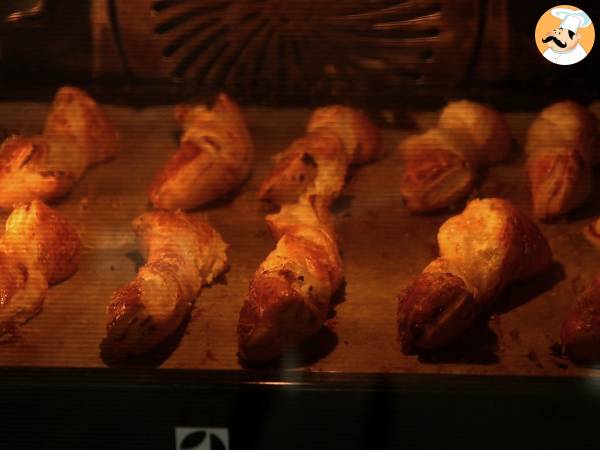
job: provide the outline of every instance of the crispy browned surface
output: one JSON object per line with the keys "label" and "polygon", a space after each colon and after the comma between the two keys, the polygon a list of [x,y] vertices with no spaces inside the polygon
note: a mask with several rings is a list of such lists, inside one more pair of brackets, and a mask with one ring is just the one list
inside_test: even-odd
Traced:
{"label": "crispy browned surface", "polygon": [[299,344],[314,336],[326,320],[332,296],[342,283],[343,275],[339,251],[328,208],[341,193],[346,180],[348,167],[373,161],[383,153],[378,130],[362,112],[345,106],[335,105],[316,109],[312,114],[307,125],[307,133],[276,157],[280,161],[260,187],[258,197],[282,205],[280,213],[267,216],[267,222],[274,237],[278,240],[276,248],[259,267],[251,284],[249,294],[240,313],[238,328],[240,356],[244,361],[257,362],[268,361],[282,355],[286,349]]}
{"label": "crispy browned surface", "polygon": [[97,105],[95,101],[82,90],[74,87],[65,86],[58,90],[53,102],[50,113],[46,120],[43,133],[49,140],[65,136],[72,138],[76,141],[82,152],[86,154],[85,159],[88,166],[108,160],[115,156],[118,150],[119,134],[113,126],[102,109]]}
{"label": "crispy browned surface", "polygon": [[383,155],[379,131],[362,111],[340,105],[334,105],[318,108],[312,113],[307,125],[305,134],[276,156],[277,163],[271,173],[263,182],[259,190],[258,197],[263,200],[268,200],[278,205],[296,202],[304,192],[310,192],[316,195],[323,204],[329,204],[340,195],[344,185],[349,166],[365,164],[374,161]]}
{"label": "crispy browned surface", "polygon": [[590,223],[585,225],[583,229],[583,233],[586,238],[590,243],[596,247],[596,249],[600,251],[600,216]]}
{"label": "crispy browned surface", "polygon": [[401,143],[401,150],[403,154],[405,170],[400,181],[400,192],[409,210],[419,213],[433,211],[444,208],[462,199],[472,190],[476,175],[476,167],[467,152],[463,152],[463,145],[471,145],[461,143],[453,132],[438,128],[433,128],[421,134],[409,137]]}
{"label": "crispy browned surface", "polygon": [[319,210],[304,196],[299,203],[284,205],[279,213],[268,216],[267,220],[274,236],[278,239],[276,247],[260,265],[251,283],[249,293],[240,313],[238,328],[240,358],[254,363],[268,361],[282,355],[285,350],[310,338],[323,326],[330,308],[331,298],[342,282],[343,276],[339,250],[327,218],[323,220],[320,215],[328,215],[326,210]]}
{"label": "crispy browned surface", "polygon": [[88,167],[112,158],[117,150],[119,137],[101,109],[86,93],[76,88],[62,87],[56,94],[42,134],[31,137],[12,136],[5,140],[0,148],[0,207],[8,209],[20,202],[27,202],[33,199],[50,200],[62,197],[73,188]]}
{"label": "crispy browned surface", "polygon": [[220,94],[212,107],[201,105],[178,105],[175,109],[175,116],[182,126],[183,132],[178,149],[156,176],[150,189],[150,200],[158,208],[170,210],[181,209],[189,210],[216,200],[238,187],[247,177],[251,169],[254,154],[253,145],[245,120],[238,106],[225,94]]}
{"label": "crispy browned surface", "polygon": [[[279,161],[266,179],[261,184],[258,195],[261,200],[268,200],[276,204],[292,203],[297,201],[301,195],[314,185],[317,192],[327,195],[336,195],[342,188],[346,172],[347,162],[341,140],[331,133],[315,132],[302,137],[294,141],[279,157]],[[318,177],[325,165],[329,167],[334,176]]]}
{"label": "crispy browned surface", "polygon": [[244,360],[258,362],[271,360],[281,355],[287,347],[293,346],[312,334],[322,326],[322,322],[307,306],[301,293],[294,289],[289,282],[279,274],[269,274],[255,277],[251,285],[248,298],[244,303],[240,312],[238,327],[238,335],[240,355]]}
{"label": "crispy browned surface", "polygon": [[[450,349],[439,349],[433,357],[402,355],[397,339],[396,296],[438,254],[436,236],[442,222],[459,211],[413,216],[404,206],[397,186],[404,169],[396,144],[415,131],[411,129],[382,130],[382,138],[388,156],[380,162],[362,167],[347,183],[342,196],[333,209],[333,222],[343,250],[345,287],[335,308],[335,317],[325,322],[333,342],[318,341],[321,357],[300,363],[286,360],[282,377],[293,371],[408,374],[441,374],[567,376],[599,376],[600,371],[590,367],[558,364],[550,349],[560,338],[560,328],[575,299],[598,271],[600,256],[580,232],[600,210],[600,198],[592,196],[584,209],[564,220],[539,225],[551,245],[556,263],[550,272],[510,287],[501,294],[490,321],[487,313],[468,332],[469,346],[463,345],[462,338]],[[112,293],[135,278],[140,263],[133,255],[139,250],[131,230],[131,220],[147,211],[147,189],[154,175],[172,155],[169,150],[178,144],[174,135],[179,126],[172,117],[172,106],[140,109],[103,105],[103,109],[122,133],[124,151],[117,158],[88,172],[76,189],[56,207],[80,232],[84,246],[79,269],[72,278],[49,289],[42,314],[21,328],[13,341],[0,346],[0,365],[106,367],[97,347],[106,334],[106,307]],[[228,257],[231,266],[223,281],[204,290],[195,305],[181,340],[147,364],[161,364],[162,369],[223,370],[242,370],[238,360],[237,322],[252,276],[275,244],[265,224],[265,210],[255,198],[261,183],[272,169],[271,157],[303,133],[311,110],[251,108],[243,109],[257,145],[256,162],[252,178],[231,201],[214,205],[207,211],[211,222],[231,247]],[[523,158],[490,167],[476,192],[483,197],[499,195],[509,199],[525,212],[532,213]],[[7,129],[32,133],[44,122],[50,104],[14,103],[0,105],[0,123]],[[506,113],[507,120],[520,148],[535,111]],[[440,111],[408,112],[422,130],[435,125]]]}
{"label": "crispy browned surface", "polygon": [[316,109],[312,114],[308,122],[307,129],[308,132],[313,132],[321,129],[325,129],[336,132],[341,139],[346,149],[350,164],[361,165],[379,159],[384,153],[384,148],[381,144],[380,132],[362,111],[341,105],[333,105]]}
{"label": "crispy browned surface", "polygon": [[597,147],[598,142],[597,119],[587,108],[574,102],[567,101],[553,104],[540,112],[528,130],[526,146],[528,157],[527,164],[534,214],[541,219],[552,219],[580,206],[588,199],[592,189],[592,168],[598,161],[600,153]]}
{"label": "crispy browned surface", "polygon": [[473,321],[477,313],[492,306],[506,287],[514,282],[528,279],[546,270],[552,261],[551,250],[543,236],[532,220],[506,200],[494,198],[472,200],[462,213],[449,219],[441,227],[437,237],[441,255],[426,267],[423,274],[414,281],[399,298],[398,322],[400,340],[404,352],[409,351],[413,348],[434,348],[448,344],[464,331]]}
{"label": "crispy browned surface", "polygon": [[596,361],[600,360],[600,275],[596,277],[583,293],[577,298],[569,314],[563,323],[560,335],[565,354],[577,361]]}
{"label": "crispy browned surface", "polygon": [[82,244],[78,233],[66,219],[40,201],[35,200],[29,204],[18,206],[8,218],[5,227],[5,233],[2,239],[4,245],[31,258],[35,257],[50,285],[63,281],[75,273],[79,264]]}
{"label": "crispy browned surface", "polygon": [[511,140],[510,131],[502,114],[488,106],[465,100],[449,102],[441,112],[436,126],[420,134],[411,136],[400,143],[400,151],[403,156],[405,169],[400,184],[400,192],[409,210],[417,213],[435,211],[451,206],[471,192],[476,179],[478,167],[490,165],[504,160],[509,156]]}
{"label": "crispy browned surface", "polygon": [[30,203],[17,206],[8,218],[5,225],[5,232],[0,241],[0,334],[14,332],[17,326],[27,321],[37,314],[41,308],[49,285],[65,280],[76,272],[80,260],[81,242],[77,233],[65,219],[40,201],[36,200]]}
{"label": "crispy browned surface", "polygon": [[471,326],[477,315],[481,310],[481,306],[474,301],[473,296],[467,289],[464,282],[461,278],[451,274],[452,273],[424,273],[420,275],[403,291],[398,300],[398,329],[400,345],[403,352],[410,353],[416,348],[427,349],[439,347],[451,341]]}
{"label": "crispy browned surface", "polygon": [[437,127],[444,129],[449,129],[462,136],[468,136],[473,144],[472,158],[476,160],[478,165],[490,165],[507,159],[509,155],[511,142],[510,130],[502,114],[490,106],[466,100],[450,101],[441,112]]}
{"label": "crispy browned surface", "polygon": [[102,346],[113,358],[122,358],[132,354],[141,354],[156,346],[175,331],[189,313],[202,287],[210,284],[227,268],[226,245],[219,234],[203,219],[189,216],[181,211],[173,212],[154,212],[145,214],[135,219],[133,225],[142,252],[147,259],[146,265],[141,267],[135,279],[115,292],[107,309],[107,336]]}

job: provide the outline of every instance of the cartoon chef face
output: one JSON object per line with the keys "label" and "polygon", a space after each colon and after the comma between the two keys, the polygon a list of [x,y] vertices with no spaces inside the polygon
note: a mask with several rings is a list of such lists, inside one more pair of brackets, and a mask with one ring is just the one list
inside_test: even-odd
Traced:
{"label": "cartoon chef face", "polygon": [[542,42],[544,43],[555,52],[568,52],[575,48],[578,42],[581,38],[581,34],[577,34],[570,29],[559,27],[547,33],[545,37],[542,38]]}

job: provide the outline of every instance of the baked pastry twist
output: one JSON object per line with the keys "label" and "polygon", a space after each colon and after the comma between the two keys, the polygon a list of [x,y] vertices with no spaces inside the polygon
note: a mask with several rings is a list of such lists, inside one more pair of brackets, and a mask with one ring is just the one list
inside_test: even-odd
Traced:
{"label": "baked pastry twist", "polygon": [[528,156],[527,167],[535,216],[541,219],[550,219],[563,214],[582,205],[590,195],[592,184],[592,169],[600,157],[597,148],[598,142],[597,121],[594,115],[586,108],[572,101],[556,103],[542,110],[530,127],[527,134],[526,151]]}
{"label": "baked pastry twist", "polygon": [[164,340],[178,328],[190,311],[203,286],[209,285],[227,268],[226,245],[217,231],[204,220],[178,212],[156,212],[146,213],[134,220],[133,225],[141,251],[147,261],[139,270],[133,281],[115,291],[107,311],[107,335],[104,345],[113,357],[124,357],[130,354],[141,354],[151,349]]}
{"label": "baked pastry twist", "polygon": [[595,220],[595,221],[584,227],[583,231],[584,235],[589,242],[595,246],[597,250],[600,250],[600,217]]}
{"label": "baked pastry twist", "polygon": [[379,158],[382,154],[382,148],[378,131],[362,112],[345,106],[334,105],[315,109],[308,122],[306,135],[294,141],[286,150],[275,156],[276,166],[260,187],[258,197],[263,200],[268,200],[276,204],[292,203],[296,201],[306,192],[310,192],[317,196],[323,204],[329,204],[340,194],[344,185],[349,166],[364,164]]}
{"label": "baked pastry twist", "polygon": [[26,322],[35,316],[41,309],[49,286],[67,279],[77,271],[80,258],[81,242],[77,233],[68,222],[57,213],[39,200],[34,200],[30,203],[20,205],[15,208],[6,221],[4,234],[0,240],[0,326],[0,335],[13,332],[17,326]]}
{"label": "baked pastry twist", "polygon": [[510,152],[511,139],[508,127],[502,115],[491,107],[465,100],[449,102],[441,113],[436,127],[417,135],[410,136],[399,145],[405,165],[400,190],[408,209],[413,212],[427,212],[447,207],[468,195],[471,191],[476,180],[478,168],[505,160]]}
{"label": "baked pastry twist", "polygon": [[181,125],[183,132],[178,149],[166,165],[155,178],[150,191],[150,199],[156,208],[171,210],[180,209],[188,210],[198,207],[215,200],[237,188],[249,175],[253,160],[253,144],[243,116],[237,105],[225,94],[220,94],[212,107],[201,105],[179,105],[175,110],[175,116]]}
{"label": "baked pastry twist", "polygon": [[279,213],[267,216],[267,222],[274,237],[278,239],[277,246],[260,265],[251,283],[249,293],[240,313],[238,328],[240,358],[254,362],[269,361],[281,355],[286,348],[295,346],[313,336],[322,326],[328,315],[331,297],[340,286],[343,279],[341,259],[334,234],[329,225],[328,211],[317,206],[314,197],[304,197],[297,203],[284,205]]}
{"label": "baked pastry twist", "polygon": [[[563,353],[576,361],[600,361],[600,274],[597,274],[585,291],[577,298],[562,326],[560,335],[563,347]],[[600,217],[584,228],[584,236],[600,251]]]}
{"label": "baked pastry twist", "polygon": [[70,191],[89,167],[112,158],[117,152],[119,136],[99,106],[82,90],[72,87],[62,87],[56,95],[42,134],[34,137],[12,136],[6,139],[0,148],[0,207],[9,209],[16,203],[39,199],[47,201],[62,197]]}
{"label": "baked pastry twist", "polygon": [[260,188],[259,197],[283,205],[279,213],[267,216],[267,222],[274,237],[278,240],[276,248],[259,267],[251,283],[250,290],[241,310],[238,327],[239,356],[249,362],[264,362],[275,359],[287,349],[311,338],[323,325],[330,309],[331,298],[343,281],[341,259],[328,208],[343,189],[348,167],[354,164],[364,164],[380,156],[382,152],[377,130],[362,113],[344,106],[331,106],[317,109],[310,118],[305,136],[297,140],[277,157],[277,166]]}
{"label": "baked pastry twist", "polygon": [[563,347],[564,354],[577,361],[600,361],[600,273],[595,278],[581,295],[576,300],[568,316],[562,324],[560,335]]}
{"label": "baked pastry twist", "polygon": [[467,329],[481,311],[488,309],[497,301],[502,290],[509,284],[532,277],[548,268],[553,257],[547,242],[533,221],[506,200],[495,198],[472,200],[462,213],[447,220],[441,227],[438,234],[440,257],[431,262],[418,277],[407,286],[399,297],[397,321],[402,352],[408,353],[416,349],[431,349],[447,344]]}

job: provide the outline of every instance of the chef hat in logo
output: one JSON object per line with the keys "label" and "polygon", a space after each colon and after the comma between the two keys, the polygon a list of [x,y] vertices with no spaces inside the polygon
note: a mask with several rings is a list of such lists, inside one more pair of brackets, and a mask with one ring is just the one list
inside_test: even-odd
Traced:
{"label": "chef hat in logo", "polygon": [[574,10],[567,8],[555,8],[551,10],[551,14],[557,18],[561,19],[560,27],[564,29],[572,31],[574,33],[576,33],[580,27],[585,28],[591,24],[591,19],[584,11],[580,10]]}

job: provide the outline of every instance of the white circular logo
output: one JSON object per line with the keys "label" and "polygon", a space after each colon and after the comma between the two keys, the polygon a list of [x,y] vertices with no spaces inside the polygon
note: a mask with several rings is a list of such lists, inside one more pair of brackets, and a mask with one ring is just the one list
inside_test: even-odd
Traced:
{"label": "white circular logo", "polygon": [[558,65],[570,65],[575,64],[583,60],[591,50],[594,44],[595,34],[594,26],[591,19],[583,10],[571,5],[560,5],[546,11],[538,21],[535,32],[535,41],[538,49],[547,60]]}

